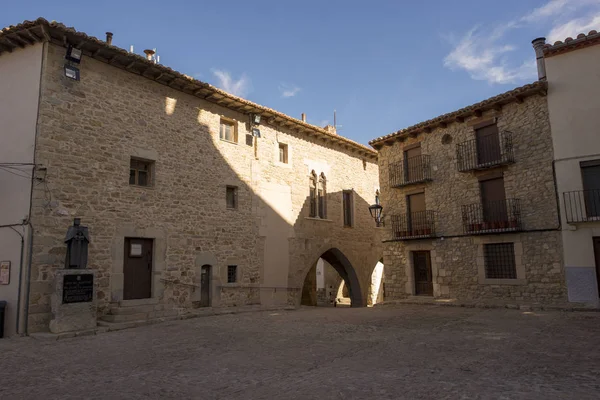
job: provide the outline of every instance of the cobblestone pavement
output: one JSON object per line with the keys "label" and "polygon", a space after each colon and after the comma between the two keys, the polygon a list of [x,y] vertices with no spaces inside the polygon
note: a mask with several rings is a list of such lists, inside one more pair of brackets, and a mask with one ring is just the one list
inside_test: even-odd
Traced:
{"label": "cobblestone pavement", "polygon": [[332,308],[304,308],[296,311],[262,312],[209,317],[173,322],[104,334],[49,342],[27,338],[0,340],[0,399],[297,399],[600,399],[600,313],[525,312],[516,310],[417,306],[399,306],[368,309]]}

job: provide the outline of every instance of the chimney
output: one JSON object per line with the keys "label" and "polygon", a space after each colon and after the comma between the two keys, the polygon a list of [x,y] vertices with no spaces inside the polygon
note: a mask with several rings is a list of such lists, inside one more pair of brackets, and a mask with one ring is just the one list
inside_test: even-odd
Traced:
{"label": "chimney", "polygon": [[113,44],[112,43],[113,33],[111,32],[106,32],[106,43],[109,45]]}
{"label": "chimney", "polygon": [[152,61],[152,57],[155,53],[155,51],[150,49],[143,50],[146,55],[147,60]]}
{"label": "chimney", "polygon": [[546,74],[545,61],[543,51],[543,49],[546,43],[546,38],[542,37],[533,40],[532,43],[536,56],[537,67],[538,73],[538,80],[546,80]]}
{"label": "chimney", "polygon": [[304,113],[302,113],[302,121],[305,122],[306,122],[306,114]]}
{"label": "chimney", "polygon": [[333,134],[337,134],[335,126],[331,125],[326,125],[324,128],[327,132]]}

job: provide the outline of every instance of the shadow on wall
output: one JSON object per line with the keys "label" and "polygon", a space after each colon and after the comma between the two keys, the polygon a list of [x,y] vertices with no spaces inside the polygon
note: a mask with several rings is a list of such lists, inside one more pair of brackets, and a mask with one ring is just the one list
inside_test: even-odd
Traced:
{"label": "shadow on wall", "polygon": [[[133,277],[125,267],[124,238],[152,238],[152,268],[149,277],[151,296],[179,306],[190,307],[203,302],[200,291],[202,265],[210,266],[209,304],[213,306],[264,304],[274,300],[299,305],[302,285],[308,271],[323,255],[349,284],[355,306],[366,306],[366,290],[373,267],[381,256],[380,241],[368,212],[368,203],[354,192],[355,228],[344,228],[341,219],[341,192],[327,194],[331,222],[309,220],[308,176],[299,178],[290,169],[271,174],[274,169],[272,149],[263,143],[276,141],[277,132],[267,125],[261,127],[264,139],[254,139],[246,134],[249,130],[248,116],[155,83],[150,83],[144,78],[89,59],[82,61],[82,81],[74,82],[65,78],[59,62],[53,62],[54,47],[50,46],[39,116],[39,138],[45,144],[36,148],[36,161],[48,167],[43,185],[34,186],[32,220],[37,233],[34,238],[28,320],[31,332],[46,330],[50,319],[50,299],[55,271],[63,267],[65,254],[64,235],[73,218],[78,216],[90,231],[89,268],[98,270],[97,291],[100,314],[107,313],[111,303],[128,298],[123,289]],[[131,160],[142,160],[150,169],[151,188],[130,183]],[[234,143],[219,139],[221,121],[230,126],[238,137]],[[315,140],[278,127],[293,140],[314,146],[323,146]],[[294,212],[293,199],[304,198],[301,209]],[[289,200],[282,204],[277,199],[283,194]],[[73,165],[80,166],[74,176]],[[62,123],[55,123],[58,114]]]}

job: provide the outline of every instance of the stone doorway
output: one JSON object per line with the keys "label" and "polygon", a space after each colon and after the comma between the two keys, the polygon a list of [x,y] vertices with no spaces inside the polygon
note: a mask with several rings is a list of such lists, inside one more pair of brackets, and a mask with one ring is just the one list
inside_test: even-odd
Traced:
{"label": "stone doorway", "polygon": [[211,280],[212,268],[210,265],[204,265],[201,267],[200,288],[200,300],[199,307],[211,307],[210,284]]}
{"label": "stone doorway", "polygon": [[415,282],[415,294],[425,296],[433,296],[433,285],[431,261],[430,251],[413,251],[414,280]]}

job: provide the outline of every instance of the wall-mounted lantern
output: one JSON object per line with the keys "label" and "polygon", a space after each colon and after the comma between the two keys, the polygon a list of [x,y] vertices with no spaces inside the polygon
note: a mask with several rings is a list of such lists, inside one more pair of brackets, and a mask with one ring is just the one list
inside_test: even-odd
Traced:
{"label": "wall-mounted lantern", "polygon": [[381,217],[383,208],[379,203],[369,206],[369,211],[371,215],[371,217],[375,219],[376,224],[377,228],[383,225],[383,221]]}

